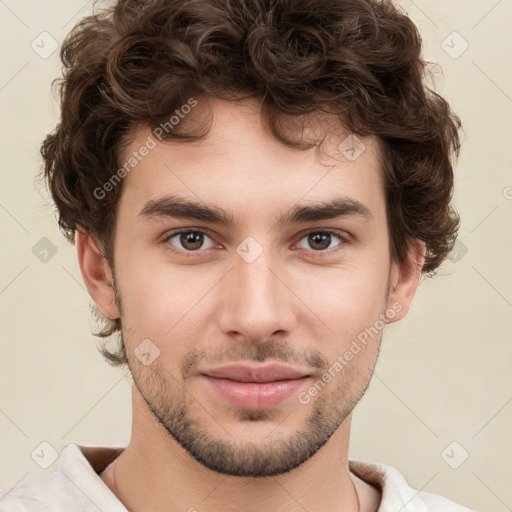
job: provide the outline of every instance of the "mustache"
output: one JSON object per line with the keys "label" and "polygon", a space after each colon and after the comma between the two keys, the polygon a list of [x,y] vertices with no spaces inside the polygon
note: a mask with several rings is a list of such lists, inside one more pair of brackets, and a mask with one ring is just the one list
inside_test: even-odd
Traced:
{"label": "mustache", "polygon": [[228,346],[213,352],[207,352],[203,350],[197,350],[187,355],[182,365],[182,375],[190,375],[198,365],[206,361],[209,363],[220,363],[237,362],[242,360],[261,363],[267,361],[279,362],[287,364],[293,363],[306,366],[317,369],[321,369],[326,368],[329,364],[325,357],[319,352],[315,350],[299,352],[288,344],[275,341],[269,341],[260,343],[249,343],[239,342],[235,345]]}

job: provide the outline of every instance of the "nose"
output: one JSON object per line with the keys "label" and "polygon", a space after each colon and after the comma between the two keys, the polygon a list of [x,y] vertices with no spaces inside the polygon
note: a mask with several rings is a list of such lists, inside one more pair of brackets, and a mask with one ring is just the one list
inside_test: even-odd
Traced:
{"label": "nose", "polygon": [[298,305],[286,282],[286,274],[271,256],[270,251],[264,251],[255,261],[249,262],[238,256],[234,257],[234,267],[226,277],[222,293],[224,297],[220,304],[219,327],[227,335],[256,343],[268,341],[269,337],[278,334],[282,336],[288,335],[296,327],[296,316],[295,309]]}

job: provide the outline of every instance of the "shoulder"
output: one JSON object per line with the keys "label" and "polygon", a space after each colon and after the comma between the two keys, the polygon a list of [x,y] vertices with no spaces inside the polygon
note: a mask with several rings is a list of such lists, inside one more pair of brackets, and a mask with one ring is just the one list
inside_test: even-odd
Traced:
{"label": "shoulder", "polygon": [[116,447],[79,445],[73,442],[64,447],[59,457],[59,464],[57,470],[31,482],[17,485],[11,489],[0,491],[0,512],[89,512],[101,510],[105,512],[126,512],[126,509],[100,478],[99,473],[122,448]]}
{"label": "shoulder", "polygon": [[421,491],[411,488],[401,473],[396,468],[381,463],[351,459],[349,462],[350,470],[360,478],[377,488],[381,494],[381,501],[377,512],[395,512],[399,509],[403,512],[472,512],[470,509],[442,496],[427,492]]}
{"label": "shoulder", "polygon": [[16,486],[9,490],[0,491],[0,512],[26,512],[33,511],[44,512],[48,511],[57,512],[67,510],[76,503],[69,500],[70,494],[72,491],[59,473],[55,472],[28,483]]}

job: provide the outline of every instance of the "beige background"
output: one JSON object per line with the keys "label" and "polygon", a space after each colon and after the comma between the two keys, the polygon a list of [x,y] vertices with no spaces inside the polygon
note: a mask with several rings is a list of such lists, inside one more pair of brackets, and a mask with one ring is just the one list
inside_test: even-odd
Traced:
{"label": "beige background", "polygon": [[[480,511],[512,511],[511,461],[512,457],[512,340],[512,266],[510,258],[512,225],[512,76],[510,63],[512,0],[403,1],[402,5],[423,33],[425,57],[441,66],[444,76],[438,72],[437,89],[446,97],[463,120],[465,131],[463,151],[457,169],[455,204],[462,217],[458,252],[447,261],[436,278],[422,283],[408,318],[386,329],[381,357],[369,390],[355,412],[350,457],[384,462],[399,469],[414,488],[444,495]],[[44,59],[30,47],[44,30],[60,42],[78,18],[89,11],[91,5],[83,0],[56,1],[1,0],[0,5],[0,57],[1,161],[0,218],[1,238],[0,306],[2,337],[0,364],[0,489],[33,480],[57,468],[55,463],[42,470],[30,456],[45,441],[58,451],[69,441],[99,444],[126,444],[129,439],[131,415],[130,388],[126,375],[104,363],[95,347],[96,339],[90,333],[95,324],[89,312],[89,298],[80,275],[75,248],[69,245],[60,233],[44,190],[39,193],[32,182],[41,163],[37,149],[45,133],[54,127],[59,111],[50,91],[50,81],[59,74],[58,50]],[[44,236],[51,240],[57,252],[44,264],[32,251]],[[450,468],[461,461],[466,451],[470,457],[457,469]],[[470,45],[465,52],[455,58],[465,44],[455,31]]]}

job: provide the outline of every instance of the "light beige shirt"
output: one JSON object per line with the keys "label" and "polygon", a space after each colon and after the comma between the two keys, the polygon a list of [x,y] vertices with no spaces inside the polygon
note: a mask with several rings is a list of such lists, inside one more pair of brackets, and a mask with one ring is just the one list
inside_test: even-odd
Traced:
{"label": "light beige shirt", "polygon": [[[123,505],[105,484],[98,474],[121,453],[123,447],[81,445],[73,442],[66,445],[61,452],[57,470],[34,481],[19,485],[9,490],[0,491],[0,512],[128,512]],[[393,467],[378,463],[349,459],[350,470],[360,478],[377,487],[381,493],[381,502],[377,512],[471,512],[471,510],[435,494],[415,490],[411,488],[401,474]]]}

